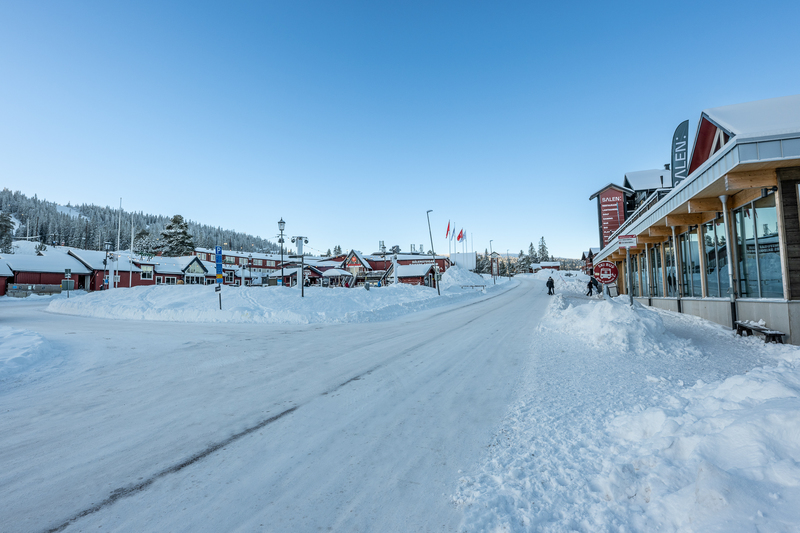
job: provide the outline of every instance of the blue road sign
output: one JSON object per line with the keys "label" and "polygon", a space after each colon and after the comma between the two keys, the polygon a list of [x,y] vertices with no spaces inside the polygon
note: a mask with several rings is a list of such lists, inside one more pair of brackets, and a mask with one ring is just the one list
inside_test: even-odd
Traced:
{"label": "blue road sign", "polygon": [[220,256],[222,253],[222,247],[220,246],[216,246],[215,249],[215,255]]}
{"label": "blue road sign", "polygon": [[222,265],[218,263],[216,266],[216,274],[223,274],[223,270]]}

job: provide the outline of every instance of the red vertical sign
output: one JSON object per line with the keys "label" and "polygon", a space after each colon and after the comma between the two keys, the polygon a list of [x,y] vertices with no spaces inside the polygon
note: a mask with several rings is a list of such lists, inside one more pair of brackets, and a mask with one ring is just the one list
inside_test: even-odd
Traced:
{"label": "red vertical sign", "polygon": [[600,219],[602,231],[602,248],[608,244],[611,234],[617,230],[624,221],[625,217],[625,196],[623,192],[610,188],[600,193],[599,198],[600,205]]}

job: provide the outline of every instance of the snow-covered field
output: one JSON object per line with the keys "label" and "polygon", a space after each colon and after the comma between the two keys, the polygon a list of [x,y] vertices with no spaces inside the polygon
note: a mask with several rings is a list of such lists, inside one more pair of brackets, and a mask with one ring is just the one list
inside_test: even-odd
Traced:
{"label": "snow-covered field", "polygon": [[[302,301],[296,289],[229,289],[223,292],[223,312],[211,287],[169,287],[126,289],[70,298],[0,299],[0,531],[637,531],[797,531],[800,520],[800,349],[734,336],[728,329],[688,316],[628,305],[626,300],[584,296],[587,278],[548,272],[518,276],[483,291],[463,288],[481,278],[454,269],[445,280],[444,297],[425,287],[311,290]],[[553,275],[557,296],[547,297],[543,281]]]}

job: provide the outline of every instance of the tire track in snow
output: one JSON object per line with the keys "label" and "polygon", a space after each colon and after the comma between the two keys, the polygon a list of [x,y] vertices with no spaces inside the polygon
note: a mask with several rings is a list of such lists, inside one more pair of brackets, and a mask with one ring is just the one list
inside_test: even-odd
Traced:
{"label": "tire track in snow", "polygon": [[[223,448],[264,427],[296,411],[307,404],[300,404],[294,406],[207,447],[201,451],[180,462],[166,468],[154,474],[145,480],[135,484],[118,488],[112,491],[109,496],[100,502],[76,513],[57,526],[44,530],[47,533],[57,533],[65,529],[82,518],[98,512],[112,505],[118,501],[135,495],[145,490],[158,480],[164,477],[178,472],[202,460]],[[350,378],[331,389],[318,395],[324,396],[337,391],[351,383],[357,381],[379,369],[427,345],[431,342],[468,326],[479,319],[485,318],[486,314],[480,314],[452,329],[444,331],[439,334],[427,339],[399,352],[396,356]],[[517,285],[495,295],[459,306],[453,309],[434,314],[431,318],[490,301],[501,296],[508,295]],[[524,293],[515,297],[520,299],[530,293],[535,287],[531,287]],[[385,341],[385,339],[367,342],[362,347]]]}

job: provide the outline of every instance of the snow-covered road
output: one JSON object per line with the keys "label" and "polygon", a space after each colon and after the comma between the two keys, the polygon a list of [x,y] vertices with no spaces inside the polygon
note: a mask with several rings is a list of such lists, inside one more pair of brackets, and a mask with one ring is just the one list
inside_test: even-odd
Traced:
{"label": "snow-covered road", "polygon": [[0,386],[0,513],[3,531],[260,531],[454,531],[464,515],[452,502],[462,470],[474,469],[508,409],[529,358],[531,338],[548,302],[542,281],[523,279],[508,284],[507,291],[381,323],[291,326],[248,324],[193,324],[93,319],[45,313],[43,302],[16,302],[5,306],[4,325],[32,330],[46,339],[57,354],[49,365]]}

